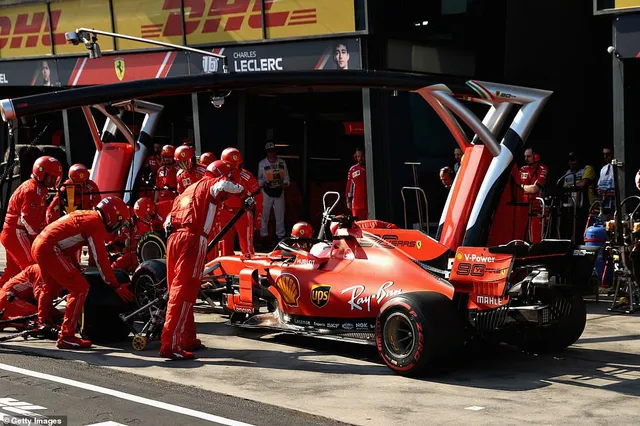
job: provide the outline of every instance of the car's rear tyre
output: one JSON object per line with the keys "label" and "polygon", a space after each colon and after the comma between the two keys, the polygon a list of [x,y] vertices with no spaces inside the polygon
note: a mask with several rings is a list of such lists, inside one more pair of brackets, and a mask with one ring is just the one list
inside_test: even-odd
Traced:
{"label": "car's rear tyre", "polygon": [[379,313],[376,322],[376,342],[379,354],[383,360],[391,369],[399,374],[407,376],[416,376],[440,371],[449,357],[463,344],[462,333],[462,325],[452,302],[442,294],[430,292],[409,293],[395,297],[384,304]]}
{"label": "car's rear tyre", "polygon": [[[132,278],[133,290],[135,296],[135,300],[138,307],[142,307],[155,299],[164,295],[167,289],[166,276],[166,261],[163,259],[152,259],[144,262],[140,264],[134,273]],[[139,314],[139,320],[145,320],[149,318],[149,311],[144,311]]]}
{"label": "car's rear tyre", "polygon": [[557,352],[561,351],[575,343],[581,336],[585,328],[587,315],[585,303],[581,297],[576,295],[567,300],[571,307],[569,313],[558,318],[557,321],[550,326],[545,328],[532,328],[528,330],[522,348],[528,352],[541,353]]}

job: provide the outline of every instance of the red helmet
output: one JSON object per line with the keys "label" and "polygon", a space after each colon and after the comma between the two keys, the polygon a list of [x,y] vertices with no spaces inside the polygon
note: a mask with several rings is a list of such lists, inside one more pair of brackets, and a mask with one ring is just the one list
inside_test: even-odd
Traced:
{"label": "red helmet", "polygon": [[305,222],[298,222],[293,226],[291,234],[292,237],[301,238],[311,238],[313,233],[312,227],[309,223]]}
{"label": "red helmet", "polygon": [[115,196],[109,196],[102,199],[98,204],[95,209],[101,213],[106,230],[110,233],[112,233],[124,227],[128,226],[130,217],[130,210],[123,200]]}
{"label": "red helmet", "polygon": [[174,154],[174,158],[177,163],[178,167],[187,170],[191,170],[193,163],[193,159],[195,155],[195,151],[193,147],[186,145],[182,145],[176,149]]}
{"label": "red helmet", "polygon": [[144,222],[150,222],[152,217],[156,214],[156,206],[152,199],[146,197],[142,197],[136,201],[133,208],[135,216],[139,219]]}
{"label": "red helmet", "polygon": [[206,152],[202,154],[201,155],[199,160],[202,165],[207,166],[218,159],[216,157],[213,153],[209,152]]}
{"label": "red helmet", "polygon": [[172,145],[164,145],[162,148],[161,153],[161,157],[163,165],[164,164],[172,164],[174,161],[174,155],[176,148]]}
{"label": "red helmet", "polygon": [[206,176],[213,177],[230,177],[232,172],[231,165],[224,161],[220,160],[216,160],[207,166],[206,172]]}
{"label": "red helmet", "polygon": [[234,166],[240,167],[243,161],[242,156],[240,152],[237,148],[230,147],[223,150],[221,156],[221,160],[229,163]]}
{"label": "red helmet", "polygon": [[61,163],[56,158],[49,156],[41,156],[34,163],[31,177],[49,188],[57,187],[59,184],[62,177],[63,171]]}
{"label": "red helmet", "polygon": [[88,170],[84,165],[80,164],[75,164],[70,167],[69,172],[69,177],[72,181],[74,183],[78,184],[86,182],[89,178],[89,174]]}

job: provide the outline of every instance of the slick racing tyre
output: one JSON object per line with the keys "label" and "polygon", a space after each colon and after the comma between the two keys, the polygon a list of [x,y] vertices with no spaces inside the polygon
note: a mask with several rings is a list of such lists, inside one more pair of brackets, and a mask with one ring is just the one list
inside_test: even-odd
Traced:
{"label": "slick racing tyre", "polygon": [[[167,290],[166,275],[166,263],[164,259],[153,259],[141,263],[136,270],[132,278],[133,290],[135,297],[135,302],[138,308],[144,306],[155,299],[163,296]],[[150,311],[144,311],[139,314],[139,320],[148,320],[150,316]]]}
{"label": "slick racing tyre", "polygon": [[165,259],[167,250],[166,245],[166,238],[162,233],[155,231],[149,231],[141,237],[136,248],[139,265],[148,260],[157,259]]}
{"label": "slick racing tyre", "polygon": [[376,320],[376,343],[379,354],[388,367],[399,374],[412,377],[439,371],[445,363],[463,344],[462,325],[452,302],[442,294],[431,292],[415,292],[395,297],[383,305]]}
{"label": "slick racing tyre", "polygon": [[[79,328],[81,336],[96,343],[106,343],[125,341],[130,333],[130,327],[120,319],[119,314],[131,312],[137,307],[133,304],[122,301],[111,287],[104,283],[98,271],[94,268],[89,268],[83,274],[91,286],[85,302]],[[129,283],[129,277],[123,270],[114,270],[119,283]]]}

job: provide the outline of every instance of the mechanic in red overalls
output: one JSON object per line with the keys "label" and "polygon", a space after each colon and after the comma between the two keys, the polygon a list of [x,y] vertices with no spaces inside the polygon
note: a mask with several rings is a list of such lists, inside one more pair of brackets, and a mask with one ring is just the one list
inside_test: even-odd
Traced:
{"label": "mechanic in red overalls", "polygon": [[164,201],[172,201],[176,197],[177,183],[177,170],[174,157],[175,149],[172,145],[166,145],[162,148],[161,155],[162,166],[158,169],[155,187],[156,192],[155,201],[158,203]]}
{"label": "mechanic in red overalls", "polygon": [[206,168],[196,162],[195,155],[195,150],[193,147],[186,145],[182,145],[175,150],[174,156],[178,168],[177,177],[177,190],[178,194],[182,194],[187,187],[202,179],[206,172]]}
{"label": "mechanic in red overalls", "polygon": [[166,221],[170,234],[167,243],[167,282],[169,290],[169,296],[164,327],[161,337],[160,356],[176,360],[194,358],[193,351],[201,346],[201,342],[196,336],[193,307],[201,286],[201,280],[207,255],[207,245],[211,234],[214,230],[214,222],[217,208],[228,194],[241,194],[245,188],[230,181],[224,174],[229,172],[220,169],[225,166],[221,160],[208,165],[209,174],[195,184],[191,185],[174,202],[173,207]]}
{"label": "mechanic in red overalls", "polygon": [[202,154],[201,155],[199,159],[199,163],[206,168],[208,165],[217,160],[216,156],[212,153],[210,152],[206,152]]}
{"label": "mechanic in red overalls", "polygon": [[103,198],[93,211],[76,210],[47,226],[35,239],[32,249],[32,255],[40,267],[44,281],[43,289],[38,298],[38,318],[41,323],[46,323],[50,320],[54,297],[64,288],[68,290],[65,313],[57,344],[57,348],[70,349],[87,348],[91,346],[91,341],[82,339],[75,336],[77,324],[83,309],[84,303],[90,287],[80,268],[74,255],[81,246],[87,245],[93,256],[103,281],[114,289],[117,295],[124,301],[129,302],[134,300],[134,295],[129,288],[129,284],[119,284],[109,262],[109,258],[104,243],[110,239],[109,235],[128,225],[130,217],[128,206],[118,197],[111,196]]}
{"label": "mechanic in red overalls", "polygon": [[[43,281],[39,266],[34,264],[29,266],[4,284],[0,290],[0,313],[0,320],[9,320],[36,314],[37,312],[37,306],[36,302],[43,286]],[[0,332],[6,327],[15,327],[21,330],[27,325],[25,321],[20,323],[0,325]]]}
{"label": "mechanic in red overalls", "polygon": [[157,178],[157,172],[161,165],[162,164],[160,155],[162,146],[158,143],[154,143],[153,148],[153,152],[149,154],[145,161],[142,172],[142,182],[141,193],[150,195],[150,190],[155,187],[155,183]]}
{"label": "mechanic in red overalls", "polygon": [[67,188],[72,186],[74,195],[73,202],[75,209],[86,210],[91,210],[98,204],[102,197],[99,193],[99,189],[96,183],[89,178],[89,171],[83,164],[73,164],[69,170],[69,177],[54,197],[47,210],[46,216],[47,224],[52,223],[60,217],[61,213],[62,204],[68,205],[69,201],[68,198]]}
{"label": "mechanic in red overalls", "polygon": [[45,156],[38,158],[33,164],[31,178],[20,185],[13,193],[9,201],[4,225],[0,237],[0,241],[6,250],[6,268],[0,279],[1,286],[11,278],[35,262],[31,254],[32,241],[40,232],[45,224],[45,217],[48,188],[53,189],[59,185],[63,171],[61,163],[53,157]]}
{"label": "mechanic in red overalls", "polygon": [[[236,148],[230,147],[224,150],[221,155],[221,160],[231,165],[232,171],[232,181],[244,187],[247,196],[254,196],[256,201],[255,210],[255,219],[253,211],[247,211],[226,234],[221,242],[221,256],[234,255],[235,237],[237,231],[242,254],[248,257],[255,254],[254,243],[254,230],[260,230],[263,202],[263,196],[258,182],[252,173],[242,168],[243,159],[240,153]],[[218,214],[219,219],[218,221],[221,225],[229,222],[236,213],[243,208],[242,201],[239,197],[229,197],[223,203]]]}
{"label": "mechanic in red overalls", "polygon": [[137,200],[134,205],[133,210],[135,217],[134,221],[133,240],[133,245],[131,241],[130,229],[126,228],[119,231],[117,236],[113,242],[121,242],[125,244],[123,254],[111,264],[113,269],[121,269],[133,273],[138,266],[137,249],[138,243],[141,237],[151,230],[156,231],[163,231],[163,218],[157,214],[155,204],[149,197],[144,197]]}
{"label": "mechanic in red overalls", "polygon": [[367,185],[365,163],[365,152],[361,149],[357,149],[354,155],[354,158],[358,163],[351,167],[348,173],[348,177],[346,191],[347,208],[350,209],[353,216],[359,219],[364,220],[368,219]]}
{"label": "mechanic in red overalls", "polygon": [[[541,196],[547,182],[548,174],[548,167],[540,162],[540,158],[539,154],[534,152],[532,148],[527,148],[524,152],[525,162],[527,164],[520,168],[519,174],[520,180],[520,187],[523,192],[523,200],[532,204],[531,209],[531,214],[539,214],[543,211],[540,201],[535,198]],[[530,217],[529,238],[531,243],[540,242],[542,237],[543,218],[539,217]]]}

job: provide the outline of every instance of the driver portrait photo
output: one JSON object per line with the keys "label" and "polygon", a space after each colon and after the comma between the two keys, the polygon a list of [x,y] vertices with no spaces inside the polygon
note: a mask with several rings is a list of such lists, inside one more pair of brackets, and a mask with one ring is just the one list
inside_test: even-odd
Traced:
{"label": "driver portrait photo", "polygon": [[349,57],[350,59],[348,48],[346,43],[338,43],[334,46],[333,57],[334,61],[336,65],[337,69],[344,70],[349,69]]}
{"label": "driver portrait photo", "polygon": [[40,86],[58,86],[59,84],[54,83],[54,79],[52,77],[52,70],[49,61],[43,60],[38,62],[38,66],[34,74],[31,84],[33,86],[37,85]]}

